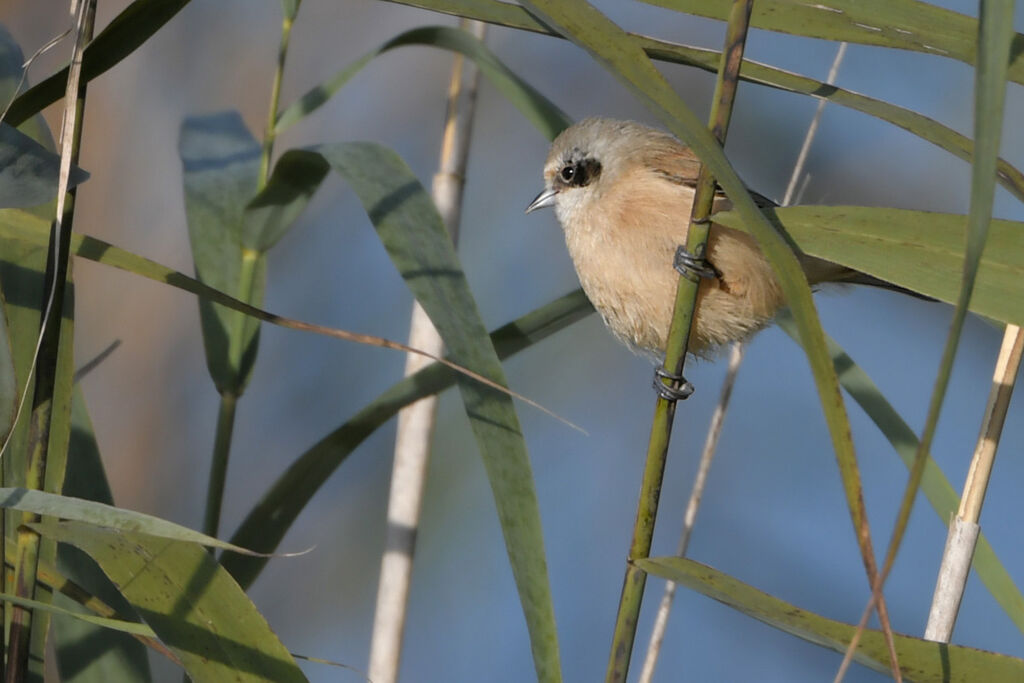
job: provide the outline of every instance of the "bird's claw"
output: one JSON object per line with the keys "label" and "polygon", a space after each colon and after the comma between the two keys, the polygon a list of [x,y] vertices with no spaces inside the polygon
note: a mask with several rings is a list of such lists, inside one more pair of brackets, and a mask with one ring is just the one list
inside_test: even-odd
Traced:
{"label": "bird's claw", "polygon": [[[653,386],[659,397],[667,401],[675,402],[681,400],[685,400],[691,396],[695,390],[694,386],[680,374],[672,373],[665,368],[659,366],[654,370]],[[669,380],[672,384],[665,384],[664,380]]]}
{"label": "bird's claw", "polygon": [[719,277],[719,273],[703,255],[703,246],[697,255],[693,254],[686,250],[685,245],[679,245],[676,250],[673,262],[674,268],[682,275],[696,284],[701,278],[712,279]]}

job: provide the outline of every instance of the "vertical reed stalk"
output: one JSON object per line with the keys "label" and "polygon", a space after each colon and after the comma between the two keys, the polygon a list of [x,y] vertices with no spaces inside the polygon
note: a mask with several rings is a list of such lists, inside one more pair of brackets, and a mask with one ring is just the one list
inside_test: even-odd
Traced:
{"label": "vertical reed stalk", "polygon": [[[370,654],[369,677],[376,683],[393,683],[397,680],[422,498],[436,416],[438,397],[433,395],[410,405],[399,412],[388,508],[385,549],[382,559]],[[452,239],[457,244],[466,166],[474,114],[479,71],[475,65],[457,54],[454,59],[447,97],[447,110],[440,155],[439,170],[433,179],[432,196]],[[443,342],[419,303],[414,301],[408,345],[439,357],[443,352]],[[429,359],[416,354],[408,354],[404,375],[410,376],[429,363]],[[460,26],[482,40],[487,26],[481,22],[462,20]]]}
{"label": "vertical reed stalk", "polygon": [[[226,391],[221,394],[208,485],[203,530],[207,535],[216,536],[218,532],[233,434],[237,404],[241,391]],[[300,4],[295,2],[294,13],[283,15],[277,62],[272,84],[267,120],[262,145],[257,192],[265,187],[269,177],[273,147],[276,137],[275,127],[280,103],[280,95],[292,27]],[[239,275],[238,295],[244,302],[251,303],[257,268],[261,254],[251,249],[244,249]],[[243,334],[243,329],[248,319],[242,315],[235,315],[236,327],[232,334],[230,354],[237,368],[241,366]]]}
{"label": "vertical reed stalk", "polygon": [[[735,382],[745,350],[745,343],[737,342],[731,346],[727,374],[723,382],[719,401],[712,416],[689,500],[684,514],[683,529],[677,549],[677,556],[685,558],[710,468],[717,446]],[[678,583],[667,580],[650,638],[648,649],[639,678],[637,683],[651,683],[667,627],[668,618],[673,604]]]}
{"label": "vertical reed stalk", "polygon": [[[658,396],[652,424],[637,513],[614,631],[606,678],[607,683],[623,683],[627,677],[647,575],[634,564],[634,560],[649,557],[676,402]],[[753,0],[734,0],[729,18],[721,62],[717,77],[711,114],[711,130],[720,143],[724,143],[735,95]],[[684,276],[679,279],[674,313],[666,349],[664,369],[675,376],[681,376],[687,350],[697,293],[698,284]],[[698,256],[703,254],[709,226],[705,220],[710,213],[715,192],[715,181],[706,168],[702,167],[695,192],[692,214],[685,238],[687,251]]]}
{"label": "vertical reed stalk", "polygon": [[997,449],[1024,349],[1024,331],[1016,325],[1007,325],[994,373],[993,381],[977,444],[966,480],[959,510],[950,527],[924,636],[926,639],[948,643],[952,635],[980,531],[979,520]]}
{"label": "vertical reed stalk", "polygon": [[[25,479],[25,488],[42,489],[45,481],[50,442],[50,429],[57,372],[57,360],[61,342],[61,325],[65,304],[66,283],[69,276],[70,262],[69,248],[74,212],[75,190],[68,191],[70,170],[78,161],[81,139],[81,127],[86,95],[86,84],[81,82],[82,55],[88,42],[92,39],[97,0],[85,0],[72,3],[71,15],[77,30],[67,82],[61,132],[61,155],[58,185],[56,215],[51,232],[45,276],[45,294],[41,304],[40,341],[35,362],[36,370],[32,412],[30,416]],[[6,683],[17,683],[26,679],[29,665],[29,649],[32,636],[32,610],[12,605],[5,677]],[[13,585],[16,596],[32,599],[35,594],[37,566],[40,548],[40,536],[22,525],[17,532],[17,549],[14,561]],[[38,515],[23,513],[22,524],[37,521]]]}
{"label": "vertical reed stalk", "polygon": [[[710,422],[698,469],[684,515],[682,534],[677,549],[677,556],[685,557],[710,468],[715,452],[745,349],[743,341],[732,344],[726,377],[724,378],[719,400]],[[673,581],[667,580],[650,639],[647,653],[638,683],[650,683],[659,657],[677,586]],[[820,99],[809,125],[786,189],[781,206],[789,206],[793,201],[800,180],[804,175],[804,170],[810,149],[816,136],[827,100]],[[847,49],[848,43],[844,42],[839,46],[825,82],[829,85],[834,84]]]}

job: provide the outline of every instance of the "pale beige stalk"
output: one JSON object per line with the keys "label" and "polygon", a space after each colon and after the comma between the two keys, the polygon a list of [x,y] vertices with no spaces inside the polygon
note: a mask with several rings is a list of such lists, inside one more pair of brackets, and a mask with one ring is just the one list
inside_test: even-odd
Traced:
{"label": "pale beige stalk", "polygon": [[1007,325],[997,361],[991,389],[979,437],[965,484],[960,506],[956,518],[951,522],[924,637],[929,640],[949,643],[958,613],[980,530],[979,520],[998,445],[1024,349],[1024,333],[1019,326]]}
{"label": "pale beige stalk", "polygon": [[[437,396],[430,396],[404,408],[399,414],[388,508],[387,525],[370,652],[369,677],[375,683],[395,683],[398,675],[416,538],[419,522],[422,497],[437,409]],[[479,72],[472,62],[466,64],[462,55],[455,55],[448,93],[447,110],[438,171],[433,180],[432,197],[452,238],[457,243],[466,164],[473,118]],[[408,345],[440,357],[443,351],[443,342],[418,302],[413,307]],[[430,362],[427,357],[409,354],[404,374],[412,375]],[[484,23],[463,20],[460,26],[482,40],[486,30]]]}

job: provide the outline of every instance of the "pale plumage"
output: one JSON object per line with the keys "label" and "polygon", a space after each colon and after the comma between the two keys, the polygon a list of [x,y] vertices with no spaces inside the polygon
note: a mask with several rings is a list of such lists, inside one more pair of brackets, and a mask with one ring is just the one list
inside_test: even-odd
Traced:
{"label": "pale plumage", "polygon": [[[699,163],[690,150],[669,134],[632,122],[590,117],[565,130],[554,142],[544,167],[545,190],[526,211],[552,205],[563,228],[568,249],[585,292],[612,332],[631,347],[660,355],[665,348],[679,275],[672,265],[676,247],[685,242]],[[701,281],[689,351],[700,355],[728,342],[744,339],[768,324],[785,301],[772,269],[750,235],[715,223],[711,224],[706,258],[721,275]],[[857,275],[853,270],[801,255],[810,283],[846,280]],[[723,196],[716,201],[715,211],[731,206]]]}

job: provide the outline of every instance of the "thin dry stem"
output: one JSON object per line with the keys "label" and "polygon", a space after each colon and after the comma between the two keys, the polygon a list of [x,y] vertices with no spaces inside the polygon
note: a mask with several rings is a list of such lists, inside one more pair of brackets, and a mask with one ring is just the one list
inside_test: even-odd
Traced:
{"label": "thin dry stem", "polygon": [[[794,168],[789,181],[782,203],[783,206],[789,206],[793,201],[798,182],[802,175],[811,146],[816,136],[827,100],[820,99],[813,117],[807,131]],[[849,43],[843,42],[838,48],[826,80],[826,85],[834,85]]]}
{"label": "thin dry stem", "polygon": [[18,96],[27,78],[29,68],[36,59],[57,45],[66,37],[72,33],[73,28],[69,28],[53,38],[36,50],[36,52],[23,63],[21,75],[18,83],[0,114],[0,121],[4,121],[11,106]]}
{"label": "thin dry stem", "polygon": [[979,438],[965,485],[958,516],[975,523],[979,522],[981,512],[997,449],[1024,349],[1024,332],[1017,325],[1007,325],[994,373],[993,382]]}
{"label": "thin dry stem", "polygon": [[[376,683],[393,683],[397,680],[421,505],[437,409],[437,395],[422,399],[399,412],[388,512],[385,549],[382,561],[370,654],[369,677]],[[457,243],[466,166],[474,112],[479,71],[473,62],[466,63],[462,55],[455,55],[448,92],[447,111],[440,156],[439,170],[433,180],[432,195],[453,241]],[[443,351],[443,342],[421,305],[417,301],[413,307],[408,344],[440,357]],[[427,364],[426,357],[409,354],[405,370],[406,377],[415,374]],[[486,24],[464,20],[460,26],[482,40],[486,31]]]}

